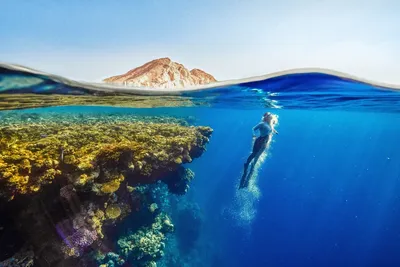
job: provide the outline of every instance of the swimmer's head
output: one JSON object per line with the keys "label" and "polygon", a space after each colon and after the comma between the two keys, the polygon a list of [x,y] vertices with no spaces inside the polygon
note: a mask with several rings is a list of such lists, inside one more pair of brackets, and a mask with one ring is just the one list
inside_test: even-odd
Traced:
{"label": "swimmer's head", "polygon": [[262,120],[266,122],[267,122],[271,121],[272,117],[272,113],[268,112],[267,112],[263,115]]}
{"label": "swimmer's head", "polygon": [[267,112],[263,115],[262,120],[265,122],[275,124],[277,123],[277,115],[271,113],[271,112]]}

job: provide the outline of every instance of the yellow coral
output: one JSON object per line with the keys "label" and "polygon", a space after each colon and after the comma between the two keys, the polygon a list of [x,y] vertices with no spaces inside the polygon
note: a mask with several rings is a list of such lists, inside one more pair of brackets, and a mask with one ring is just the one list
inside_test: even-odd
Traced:
{"label": "yellow coral", "polygon": [[109,205],[106,210],[106,214],[109,219],[114,219],[118,218],[121,214],[121,210],[119,206],[115,204],[111,204],[113,205]]}
{"label": "yellow coral", "polygon": [[74,246],[73,248],[72,246],[72,248],[65,246],[67,247],[63,247],[63,249],[62,249],[64,253],[67,257],[70,257],[79,255],[79,253]]}
{"label": "yellow coral", "polygon": [[98,209],[95,213],[95,216],[100,219],[104,219],[104,212],[102,210]]}
{"label": "yellow coral", "polygon": [[173,161],[177,164],[182,164],[182,159],[178,157],[179,158],[177,158]]}
{"label": "yellow coral", "polygon": [[[204,149],[212,130],[207,127],[188,127],[173,123],[150,123],[126,121],[115,122],[93,121],[89,123],[62,122],[56,120],[35,124],[20,124],[0,126],[0,182],[4,185],[0,190],[0,197],[11,198],[15,195],[40,191],[41,185],[50,183],[59,176],[63,176],[76,185],[83,186],[92,183],[100,184],[100,191],[104,193],[112,193],[118,189],[123,179],[122,173],[134,172],[136,177],[143,177],[144,181],[152,182],[180,164],[190,162],[193,157],[198,157]],[[100,173],[104,174],[103,183],[96,181]]]}
{"label": "yellow coral", "polygon": [[28,170],[29,174],[31,170],[31,165],[29,160],[27,159],[23,159],[21,163],[21,168],[27,170]]}
{"label": "yellow coral", "polygon": [[119,189],[120,183],[121,182],[124,180],[124,176],[123,175],[119,175],[117,178],[101,185],[101,189],[100,189],[102,193],[108,194],[113,193]]}
{"label": "yellow coral", "polygon": [[81,174],[79,177],[78,181],[77,179],[77,183],[78,185],[82,185],[86,184],[89,179],[88,175],[86,174]]}
{"label": "yellow coral", "polygon": [[104,213],[102,210],[98,209],[95,213],[93,217],[91,217],[92,225],[93,229],[95,229],[101,239],[102,237],[103,239],[104,235],[102,232],[102,223],[105,219]]}

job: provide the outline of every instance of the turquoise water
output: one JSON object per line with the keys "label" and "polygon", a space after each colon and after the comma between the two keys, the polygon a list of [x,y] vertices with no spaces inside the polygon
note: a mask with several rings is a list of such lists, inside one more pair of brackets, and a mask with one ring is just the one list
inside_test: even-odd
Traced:
{"label": "turquoise water", "polygon": [[[58,107],[4,112],[0,113],[3,119],[11,114],[36,113],[38,117],[48,114],[77,114],[88,117],[98,114],[123,114],[147,116],[171,116],[185,119],[192,125],[210,126],[214,130],[205,152],[191,163],[184,164],[196,173],[187,193],[182,196],[168,196],[168,204],[165,209],[170,215],[176,231],[169,235],[165,245],[165,255],[157,261],[157,266],[388,266],[400,266],[400,144],[397,139],[400,135],[399,93],[352,81],[345,81],[331,77],[310,74],[286,77],[182,95],[202,101],[208,98],[208,107],[149,108],[145,109],[106,107]],[[274,135],[270,147],[261,158],[248,189],[237,190],[244,163],[252,148],[251,129],[266,111],[274,112],[279,117],[278,135]],[[115,236],[124,234],[124,229],[136,223],[129,220],[115,226],[118,230],[109,234]],[[7,234],[3,228],[0,237],[0,241],[6,240]],[[132,263],[125,262],[123,266],[136,266]],[[2,254],[1,261],[11,256]]]}

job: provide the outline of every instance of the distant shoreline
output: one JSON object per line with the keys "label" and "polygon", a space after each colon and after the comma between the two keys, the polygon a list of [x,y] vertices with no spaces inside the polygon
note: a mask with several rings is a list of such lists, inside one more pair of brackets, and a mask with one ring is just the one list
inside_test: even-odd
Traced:
{"label": "distant shoreline", "polygon": [[361,83],[367,84],[387,90],[400,90],[400,85],[391,84],[382,82],[378,82],[362,78],[349,74],[333,70],[321,68],[298,68],[275,72],[269,74],[240,79],[236,79],[211,83],[205,85],[193,86],[184,88],[170,89],[165,89],[141,87],[133,87],[116,84],[98,83],[93,83],[80,81],[76,81],[57,75],[47,73],[23,66],[14,64],[0,63],[0,68],[8,69],[12,71],[21,72],[29,74],[44,76],[50,80],[70,86],[91,90],[94,94],[97,91],[107,93],[118,93],[142,95],[179,95],[186,92],[191,92],[202,91],[208,89],[212,89],[252,82],[256,82],[290,74],[298,74],[317,73],[331,75],[344,79],[350,80]]}

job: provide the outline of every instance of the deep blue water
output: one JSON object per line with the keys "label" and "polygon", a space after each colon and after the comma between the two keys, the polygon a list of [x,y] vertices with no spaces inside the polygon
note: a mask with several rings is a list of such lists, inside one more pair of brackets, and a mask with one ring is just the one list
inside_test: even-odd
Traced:
{"label": "deep blue water", "polygon": [[[199,238],[192,249],[201,264],[195,263],[191,266],[333,266],[400,267],[400,113],[398,113],[400,97],[399,92],[380,90],[368,85],[342,81],[334,81],[311,76],[298,80],[278,79],[262,83],[250,83],[241,85],[240,89],[228,88],[192,94],[200,100],[206,97],[217,96],[209,101],[213,107],[134,109],[127,108],[69,107],[39,109],[34,112],[116,112],[155,115],[195,116],[195,124],[211,126],[214,132],[206,152],[188,166],[195,172],[196,176],[186,197],[199,205],[204,216]],[[266,110],[279,115],[279,135],[275,135],[267,156],[258,170],[255,186],[248,190],[237,190],[243,166],[252,146],[251,130]]]}
{"label": "deep blue water", "polygon": [[[400,117],[396,114],[383,114],[343,112],[279,111],[279,134],[272,145],[270,155],[263,164],[258,177],[258,186],[262,195],[255,199],[251,193],[241,193],[245,196],[238,197],[236,190],[243,164],[251,146],[250,129],[262,111],[248,111],[218,110],[218,116],[203,112],[204,119],[216,129],[206,155],[196,162],[196,195],[202,203],[208,219],[214,229],[210,230],[210,243],[216,236],[223,245],[222,266],[400,266],[400,234],[400,159],[398,139],[400,128]],[[257,215],[243,227],[236,226],[237,221],[241,221],[239,216],[233,217],[224,209],[233,209],[234,214],[246,211],[241,204],[249,206],[237,201],[250,201]]]}

